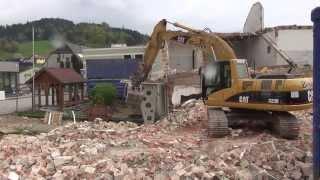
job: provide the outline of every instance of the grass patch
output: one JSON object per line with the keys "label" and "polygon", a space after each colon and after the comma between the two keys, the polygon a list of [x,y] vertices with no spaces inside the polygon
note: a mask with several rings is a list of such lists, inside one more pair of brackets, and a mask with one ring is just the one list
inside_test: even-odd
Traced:
{"label": "grass patch", "polygon": [[13,54],[2,50],[0,48],[0,60],[3,60],[8,59],[13,57]]}
{"label": "grass patch", "polygon": [[[16,115],[21,117],[36,118],[44,118],[46,112],[44,111],[34,111],[36,112],[29,111],[25,111],[23,112],[17,112]],[[80,111],[75,111],[75,115],[77,120],[86,120],[87,118],[86,116],[87,114]],[[64,111],[63,116],[63,120],[73,120],[73,116],[71,111]]]}
{"label": "grass patch", "polygon": [[[31,57],[32,55],[32,41],[29,42],[19,43],[17,52],[13,53],[5,52],[7,51],[0,50],[0,59],[4,59],[2,60],[13,58],[18,54],[24,57]],[[54,48],[48,40],[42,40],[40,41],[35,41],[35,54],[43,56],[47,56],[50,52],[54,50]]]}
{"label": "grass patch", "polygon": [[[43,40],[41,41],[35,41],[35,54],[41,55],[43,56],[47,55],[54,49],[50,42],[51,41]],[[22,54],[25,58],[26,57],[32,56],[32,42],[26,42],[24,43],[20,43],[18,46],[18,53]]]}
{"label": "grass patch", "polygon": [[34,112],[30,111],[26,111],[24,112],[17,112],[17,116],[27,117],[32,118],[44,118],[45,114],[45,111],[36,111]]}
{"label": "grass patch", "polygon": [[35,135],[42,134],[40,133],[44,133],[48,132],[44,130],[40,130],[34,129],[30,127],[18,127],[17,129],[16,127],[14,132],[10,132],[10,134],[28,135],[34,136]]}

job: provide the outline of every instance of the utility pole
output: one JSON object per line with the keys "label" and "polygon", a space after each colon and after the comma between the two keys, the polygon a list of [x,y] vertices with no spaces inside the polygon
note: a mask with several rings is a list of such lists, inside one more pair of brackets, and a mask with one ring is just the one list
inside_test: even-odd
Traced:
{"label": "utility pole", "polygon": [[314,27],[314,33],[313,37],[314,41],[314,47],[313,51],[314,55],[313,60],[313,79],[314,77],[313,84],[313,137],[313,179],[315,180],[319,180],[320,178],[320,108],[320,71],[319,73],[320,65],[320,7],[317,7],[312,11],[311,18],[314,24],[313,29]]}
{"label": "utility pole", "polygon": [[32,73],[33,71],[32,80],[32,110],[34,113],[35,109],[35,61],[34,46],[34,28],[32,25],[32,50],[33,62],[32,60],[33,64],[33,68]]}

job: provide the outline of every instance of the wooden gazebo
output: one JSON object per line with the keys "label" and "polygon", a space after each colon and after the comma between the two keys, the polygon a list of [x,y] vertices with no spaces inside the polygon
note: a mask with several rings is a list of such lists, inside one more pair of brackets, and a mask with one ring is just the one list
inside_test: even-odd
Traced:
{"label": "wooden gazebo", "polygon": [[[35,78],[35,91],[38,95],[38,106],[40,107],[42,106],[41,101],[42,97],[41,92],[44,91],[45,99],[45,106],[58,106],[61,111],[63,111],[65,104],[71,105],[79,104],[84,98],[84,80],[81,75],[72,69],[66,68],[45,68],[36,73]],[[32,85],[32,78],[27,81],[27,83]],[[49,95],[51,95],[51,104],[49,104]],[[66,99],[65,96],[65,92],[69,92]],[[68,99],[66,102],[67,97]],[[80,90],[80,95],[79,93]],[[67,87],[67,91],[66,90]]]}

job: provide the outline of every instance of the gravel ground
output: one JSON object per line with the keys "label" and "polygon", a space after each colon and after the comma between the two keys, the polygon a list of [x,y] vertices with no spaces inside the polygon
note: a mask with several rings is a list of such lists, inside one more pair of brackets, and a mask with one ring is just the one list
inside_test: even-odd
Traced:
{"label": "gravel ground", "polygon": [[293,113],[300,119],[302,126],[299,138],[295,140],[288,140],[280,138],[268,130],[247,128],[239,129],[232,129],[229,136],[217,139],[213,138],[208,138],[206,128],[207,118],[205,106],[200,102],[194,102],[183,108],[177,109],[167,117],[154,124],[139,126],[133,123],[118,123],[99,121],[64,125],[49,132],[34,136],[18,135],[4,135],[0,142],[0,179],[124,179],[179,179],[183,178],[196,179],[253,179],[259,177],[265,177],[271,179],[308,179],[312,171],[311,162],[312,158],[311,149],[311,132],[312,125],[310,111],[297,112]]}

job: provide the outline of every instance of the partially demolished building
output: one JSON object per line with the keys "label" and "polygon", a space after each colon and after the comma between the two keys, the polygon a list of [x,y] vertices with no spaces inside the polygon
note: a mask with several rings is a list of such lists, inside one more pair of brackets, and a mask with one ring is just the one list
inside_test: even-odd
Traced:
{"label": "partially demolished building", "polygon": [[[298,25],[280,26],[264,28],[264,10],[261,3],[255,3],[252,7],[244,25],[243,32],[229,33],[216,33],[227,41],[234,49],[238,58],[241,59],[247,59],[250,67],[256,68],[268,66],[268,67],[275,66],[282,66],[287,64],[284,58],[288,58],[295,63],[299,65],[312,65],[312,56],[313,52],[312,49],[313,43],[312,30],[312,26]],[[167,42],[169,50],[164,50],[160,53],[154,66],[153,71],[157,71],[161,62],[163,56],[171,59],[167,63],[170,70],[177,73],[182,72],[189,72],[200,67],[202,60],[201,52],[197,48],[190,46],[180,45],[174,42]],[[163,53],[167,53],[167,55],[163,55]]]}
{"label": "partially demolished building", "polygon": [[295,63],[301,65],[312,65],[312,46],[313,42],[312,31],[312,26],[302,26],[298,25],[282,26],[278,26],[270,28],[264,28],[264,13],[262,5],[256,2],[253,6],[248,16],[242,33],[221,33],[221,36],[228,40],[236,52],[238,58],[243,58],[248,60],[249,66],[254,67],[273,66],[286,65],[286,64],[281,53],[285,54]]}

